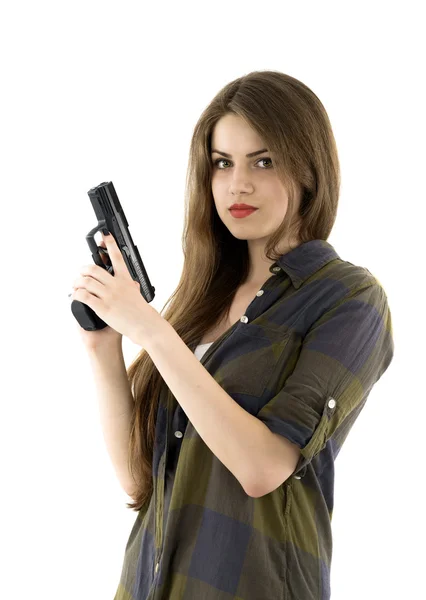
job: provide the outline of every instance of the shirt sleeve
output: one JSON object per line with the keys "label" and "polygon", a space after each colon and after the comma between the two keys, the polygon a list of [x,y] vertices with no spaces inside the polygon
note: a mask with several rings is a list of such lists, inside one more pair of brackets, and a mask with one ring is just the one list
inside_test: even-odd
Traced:
{"label": "shirt sleeve", "polygon": [[375,280],[352,292],[318,319],[303,338],[300,354],[293,371],[282,388],[256,415],[272,432],[281,435],[301,448],[301,455],[293,475],[297,473],[302,476],[306,473],[306,467],[325,446],[329,439],[334,436],[336,456],[348,433],[364,405],[373,386],[387,369],[393,357],[394,349],[391,315],[385,292],[379,282]]}

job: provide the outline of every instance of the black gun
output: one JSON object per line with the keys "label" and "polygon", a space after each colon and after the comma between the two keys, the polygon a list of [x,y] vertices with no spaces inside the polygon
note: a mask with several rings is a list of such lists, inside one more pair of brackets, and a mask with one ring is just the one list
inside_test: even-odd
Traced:
{"label": "black gun", "polygon": [[[100,229],[104,233],[109,232],[114,238],[122,254],[132,279],[139,282],[141,294],[147,302],[151,302],[154,298],[155,289],[151,284],[138,250],[134,244],[128,228],[128,223],[112,182],[104,182],[87,191],[99,224],[87,234],[86,238],[95,264],[107,270],[110,274],[114,275],[112,264],[107,250],[102,247],[98,247],[94,236]],[[71,304],[71,310],[81,327],[88,331],[100,330],[108,326],[90,307],[79,301],[73,300]],[[101,255],[106,256],[107,264],[102,259]]]}

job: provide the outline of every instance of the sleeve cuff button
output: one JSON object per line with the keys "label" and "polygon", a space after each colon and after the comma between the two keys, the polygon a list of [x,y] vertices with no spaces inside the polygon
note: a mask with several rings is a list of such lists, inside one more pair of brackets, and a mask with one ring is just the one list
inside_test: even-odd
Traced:
{"label": "sleeve cuff button", "polygon": [[329,408],[334,408],[336,404],[336,400],[334,398],[330,397],[328,401],[328,404]]}

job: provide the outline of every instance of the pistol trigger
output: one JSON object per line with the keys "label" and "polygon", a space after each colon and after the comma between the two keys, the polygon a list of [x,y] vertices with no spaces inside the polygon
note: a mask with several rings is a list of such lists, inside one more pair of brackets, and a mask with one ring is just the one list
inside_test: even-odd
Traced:
{"label": "pistol trigger", "polygon": [[111,261],[109,257],[109,254],[107,250],[101,246],[98,247],[99,253],[101,255],[106,256],[107,260],[105,263],[101,257],[103,264],[104,264],[108,267],[112,267],[112,265]]}

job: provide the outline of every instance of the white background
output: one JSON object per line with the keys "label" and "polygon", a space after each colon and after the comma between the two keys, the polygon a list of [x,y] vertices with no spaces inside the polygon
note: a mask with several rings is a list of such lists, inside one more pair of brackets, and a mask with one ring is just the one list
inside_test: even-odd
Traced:
{"label": "white background", "polygon": [[[319,96],[329,115],[338,146],[343,177],[337,220],[329,240],[343,259],[367,268],[379,279],[387,294],[393,318],[395,354],[392,364],[372,393],[336,461],[331,587],[333,600],[418,598],[423,588],[425,523],[421,490],[424,484],[424,306],[425,133],[424,20],[420,19],[421,2],[302,2],[96,2],[92,0],[61,2],[41,0],[3,5],[0,12],[1,101],[1,350],[2,356],[0,442],[1,476],[0,509],[1,597],[7,599],[112,600],[119,580],[125,545],[137,514],[124,506],[129,499],[116,478],[102,437],[95,386],[68,296],[81,266],[92,263],[84,236],[97,223],[86,191],[104,181],[113,181],[156,294],[152,304],[159,312],[177,284],[184,264],[181,245],[186,167],[192,129],[210,99],[228,82],[253,70],[280,70],[304,82]],[[124,337],[123,346],[127,367],[140,349]]]}

